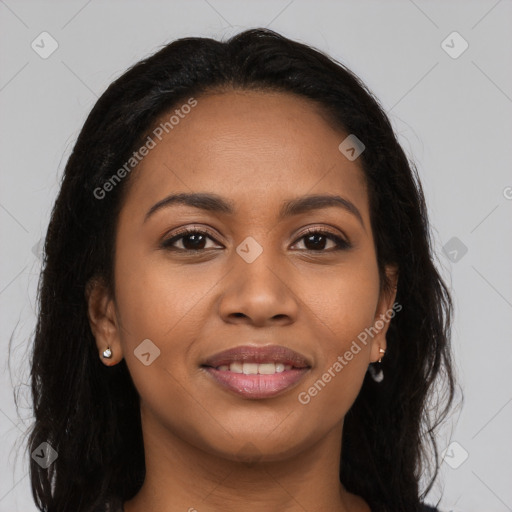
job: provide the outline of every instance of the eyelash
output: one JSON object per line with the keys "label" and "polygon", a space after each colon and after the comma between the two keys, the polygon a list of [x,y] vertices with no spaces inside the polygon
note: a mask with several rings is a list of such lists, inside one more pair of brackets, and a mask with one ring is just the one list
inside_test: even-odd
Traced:
{"label": "eyelash", "polygon": [[[316,228],[310,228],[300,236],[297,240],[298,241],[312,234],[319,234],[325,236],[336,244],[335,248],[324,250],[315,250],[309,249],[302,250],[302,252],[319,253],[330,253],[349,249],[353,246],[349,242],[329,231]],[[174,251],[192,253],[204,252],[209,249],[200,249],[196,250],[190,249],[184,249],[173,247],[172,244],[190,234],[196,234],[205,235],[216,243],[218,244],[212,234],[207,231],[194,228],[185,228],[177,233],[172,237],[162,242],[161,247],[165,249]]]}

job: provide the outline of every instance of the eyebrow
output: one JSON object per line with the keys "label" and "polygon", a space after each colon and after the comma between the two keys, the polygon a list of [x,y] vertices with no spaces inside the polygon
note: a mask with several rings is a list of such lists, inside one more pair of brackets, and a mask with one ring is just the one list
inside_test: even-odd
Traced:
{"label": "eyebrow", "polygon": [[[146,214],[144,222],[157,211],[175,204],[180,204],[211,212],[233,215],[235,211],[234,203],[215,194],[207,193],[180,193],[169,195],[152,206]],[[286,201],[282,204],[279,215],[279,220],[296,215],[312,211],[330,207],[336,207],[341,208],[354,215],[365,229],[364,223],[360,212],[356,206],[350,201],[338,195],[309,195]]]}

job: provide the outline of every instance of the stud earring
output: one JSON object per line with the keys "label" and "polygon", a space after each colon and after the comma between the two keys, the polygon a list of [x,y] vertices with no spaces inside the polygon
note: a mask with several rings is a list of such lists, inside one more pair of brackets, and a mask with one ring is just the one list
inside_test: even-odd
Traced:
{"label": "stud earring", "polygon": [[112,352],[109,346],[107,349],[103,351],[103,357],[107,359],[113,358],[112,357]]}

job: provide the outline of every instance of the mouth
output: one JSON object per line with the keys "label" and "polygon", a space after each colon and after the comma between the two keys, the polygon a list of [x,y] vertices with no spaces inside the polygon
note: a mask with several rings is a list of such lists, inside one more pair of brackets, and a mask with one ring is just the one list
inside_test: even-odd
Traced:
{"label": "mouth", "polygon": [[228,371],[234,373],[249,375],[271,375],[285,371],[289,371],[293,368],[298,369],[297,367],[279,362],[268,362],[262,363],[242,361],[236,361],[229,364],[223,364],[216,367],[209,367],[221,371]]}
{"label": "mouth", "polygon": [[311,364],[306,357],[284,346],[272,345],[263,347],[249,346],[243,346],[227,350],[210,357],[201,366],[214,380],[224,388],[244,398],[258,399],[274,397],[296,386],[298,383],[311,368]]}

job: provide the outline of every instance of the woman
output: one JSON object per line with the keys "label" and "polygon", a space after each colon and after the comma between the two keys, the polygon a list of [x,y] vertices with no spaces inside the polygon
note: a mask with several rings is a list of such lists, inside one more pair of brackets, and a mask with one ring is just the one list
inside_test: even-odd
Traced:
{"label": "woman", "polygon": [[[68,162],[47,233],[32,368],[35,421],[30,439],[31,454],[45,442],[58,454],[50,464],[31,463],[32,489],[38,508],[50,512],[122,511],[127,512],[304,510],[410,512],[431,509],[421,504],[439,471],[434,435],[452,400],[454,386],[449,349],[451,298],[433,263],[427,214],[421,186],[377,100],[349,70],[316,50],[267,30],[247,30],[224,43],[200,37],[177,40],[131,68],[108,88],[90,113]],[[432,409],[432,390],[439,377],[446,381],[446,401]]]}

